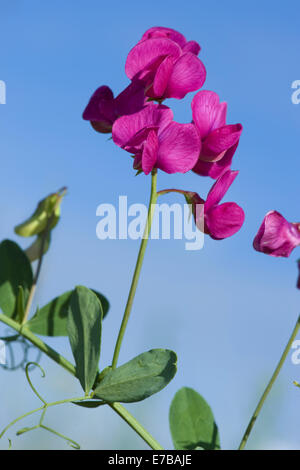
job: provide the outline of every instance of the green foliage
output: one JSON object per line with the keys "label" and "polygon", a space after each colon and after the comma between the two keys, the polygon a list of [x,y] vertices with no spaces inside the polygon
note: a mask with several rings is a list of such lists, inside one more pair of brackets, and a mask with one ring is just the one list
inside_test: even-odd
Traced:
{"label": "green foliage", "polygon": [[4,240],[0,245],[0,307],[4,314],[14,319],[18,320],[17,303],[19,288],[21,287],[23,291],[23,298],[22,302],[26,303],[33,280],[33,277],[31,265],[25,253],[15,242],[8,240]]}
{"label": "green foliage", "polygon": [[98,400],[89,400],[85,401],[76,401],[78,402],[73,401],[72,403],[81,407],[87,408],[91,409],[96,408],[105,404],[105,402]]}
{"label": "green foliage", "polygon": [[[42,308],[38,310],[26,325],[30,330],[37,334],[47,336],[68,336],[67,325],[67,319],[70,300],[73,291],[70,290],[59,296],[54,299]],[[108,300],[101,294],[93,290],[92,290],[96,295],[101,303],[103,314],[103,319],[107,314],[110,306]]]}
{"label": "green foliage", "polygon": [[102,320],[102,309],[101,304],[97,296],[89,289],[79,285],[72,293],[69,304],[69,310],[67,326],[68,334],[76,365],[76,374],[86,394],[89,392],[94,384],[98,370],[98,366],[100,357]]}
{"label": "green foliage", "polygon": [[115,369],[109,369],[95,390],[95,397],[110,402],[121,402],[128,403],[141,401],[163,389],[173,378],[177,370],[176,365],[177,357],[173,351],[162,349],[154,349],[141,354],[125,364]]}
{"label": "green foliage", "polygon": [[182,387],[176,394],[171,404],[169,416],[170,428],[175,449],[190,450],[196,449],[215,450],[220,449],[220,442],[218,430],[211,408],[200,394],[190,388]]}

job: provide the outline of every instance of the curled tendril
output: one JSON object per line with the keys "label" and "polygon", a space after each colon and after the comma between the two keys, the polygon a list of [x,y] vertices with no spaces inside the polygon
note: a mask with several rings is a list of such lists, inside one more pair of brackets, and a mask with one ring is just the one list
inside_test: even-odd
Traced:
{"label": "curled tendril", "polygon": [[[59,404],[77,402],[86,400],[86,396],[78,398],[68,399],[55,402],[49,403],[41,396],[35,387],[32,382],[29,374],[31,370],[32,366],[39,368],[42,374],[43,379],[46,375],[44,370],[38,363],[32,362],[28,362],[25,367],[26,378],[30,387],[33,392],[39,399],[43,405],[38,408],[19,417],[10,423],[0,434],[0,440],[8,429],[18,422],[24,418],[33,414],[42,411],[41,416],[38,424],[32,427],[27,427],[20,429],[15,435],[19,436],[26,433],[40,428],[45,430],[53,434],[66,441],[68,445],[74,449],[79,450],[80,446],[77,442],[53,429],[43,424],[46,412],[48,408]],[[9,451],[12,446],[10,438],[9,441]]]}
{"label": "curled tendril", "polygon": [[[0,364],[0,365],[4,370],[13,371],[20,369],[25,370],[26,365],[29,360],[29,354],[32,350],[36,351],[37,355],[34,362],[34,368],[40,360],[43,353],[30,343],[23,337],[19,335],[9,335],[11,336],[0,337],[0,340],[5,342],[6,350],[6,364]],[[16,361],[15,344],[21,347],[22,354],[20,359]]]}
{"label": "curled tendril", "polygon": [[42,378],[45,378],[46,375],[44,370],[38,363],[32,362],[30,362],[26,364],[25,368],[25,372],[28,383],[34,393],[40,400],[45,405],[47,405],[47,402],[43,399],[34,386],[30,378],[29,373],[29,368],[33,365],[36,367],[38,367],[42,373]]}

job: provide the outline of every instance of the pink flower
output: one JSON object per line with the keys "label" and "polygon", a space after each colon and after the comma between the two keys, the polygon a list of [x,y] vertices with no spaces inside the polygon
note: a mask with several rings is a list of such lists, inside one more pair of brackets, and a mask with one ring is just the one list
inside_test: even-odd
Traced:
{"label": "pink flower", "polygon": [[144,106],[146,98],[145,97],[143,85],[135,80],[115,98],[110,88],[106,86],[102,86],[95,91],[90,100],[83,114],[83,119],[90,121],[95,130],[101,133],[111,133],[114,121],[120,116],[137,112]]}
{"label": "pink flower", "polygon": [[206,201],[201,198],[198,194],[194,192],[172,189],[160,191],[158,195],[172,192],[176,192],[184,195],[188,204],[191,204],[193,213],[197,227],[201,230],[204,228],[204,232],[214,239],[219,240],[230,237],[240,230],[244,222],[245,216],[243,209],[234,202],[230,202],[219,204],[238,174],[238,171],[227,170],[213,185],[208,194]]}
{"label": "pink flower", "polygon": [[148,30],[143,36],[141,41],[129,52],[125,67],[125,71],[128,77],[132,80],[141,80],[144,84],[146,90],[145,92],[148,97],[158,100],[162,100],[166,98],[174,98],[181,99],[189,92],[197,90],[203,86],[206,76],[206,71],[204,65],[197,56],[200,50],[200,46],[194,41],[186,41],[184,36],[172,29],[160,27],[155,27]]}
{"label": "pink flower", "polygon": [[135,156],[134,163],[134,168],[142,170],[145,174],[149,174],[153,168],[158,168],[168,173],[173,173],[177,172],[184,173],[193,168],[198,157],[200,149],[200,140],[197,132],[195,128],[192,124],[180,124],[173,121],[173,113],[168,107],[154,103],[150,103],[140,111],[134,114],[120,117],[113,125],[112,132],[112,136],[115,143],[119,146]]}
{"label": "pink flower", "polygon": [[300,245],[300,223],[289,223],[281,214],[276,211],[271,211],[266,214],[263,221],[254,240],[253,245],[256,250],[272,256],[281,257],[289,257],[289,256],[294,248]]}
{"label": "pink flower", "polygon": [[242,129],[242,124],[226,125],[226,121],[227,103],[220,103],[218,95],[214,92],[204,90],[197,93],[193,99],[192,104],[192,110],[193,120],[199,132],[202,142],[202,146],[198,161],[193,170],[197,173],[204,176],[210,176],[216,180],[220,176],[231,167],[232,159],[238,145]]}

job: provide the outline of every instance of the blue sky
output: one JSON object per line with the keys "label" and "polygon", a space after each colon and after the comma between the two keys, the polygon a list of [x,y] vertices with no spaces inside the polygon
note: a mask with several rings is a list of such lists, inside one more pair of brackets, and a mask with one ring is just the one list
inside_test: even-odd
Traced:
{"label": "blue sky", "polygon": [[[7,105],[0,105],[0,153],[2,161],[0,209],[1,213],[0,237],[17,240],[12,227],[25,219],[41,198],[65,185],[70,189],[64,201],[62,220],[53,234],[51,252],[46,256],[36,300],[39,305],[79,283],[101,290],[111,301],[111,311],[104,325],[102,367],[110,362],[138,250],[138,243],[130,240],[100,241],[96,238],[96,208],[101,202],[115,203],[120,195],[127,195],[130,203],[147,203],[150,180],[144,176],[134,177],[131,159],[104,136],[96,133],[80,116],[92,92],[104,83],[118,93],[129,83],[123,70],[127,54],[146,29],[155,25],[170,26],[202,44],[201,57],[208,71],[204,89],[215,90],[228,105],[228,122],[242,122],[244,129],[233,167],[241,172],[225,198],[242,205],[246,214],[245,224],[237,235],[220,243],[206,238],[204,249],[198,252],[186,252],[182,241],[150,241],[139,287],[120,358],[122,363],[143,351],[155,347],[167,347],[175,350],[180,358],[177,377],[162,393],[129,408],[166,447],[172,446],[168,429],[168,408],[173,394],[183,385],[192,386],[208,400],[214,410],[224,448],[236,448],[258,398],[276,363],[299,313],[299,293],[295,288],[297,251],[287,260],[268,257],[253,251],[252,241],[265,213],[275,208],[292,221],[299,221],[299,152],[300,106],[291,103],[291,83],[299,78],[299,19],[297,2],[186,1],[119,2],[75,1],[30,2],[1,0],[0,24],[1,58],[0,78],[7,84]],[[300,370],[289,359],[249,440],[249,448],[299,448],[300,391],[291,384],[294,379],[300,379]],[[67,406],[49,413],[48,420],[87,448],[144,448],[144,444],[108,410],[89,411]],[[35,406],[36,401],[29,391],[23,373],[12,374],[0,370],[1,402],[0,427]],[[49,397],[62,398],[80,393],[72,378],[44,358],[42,363],[48,376],[40,386]],[[171,186],[196,191],[205,197],[212,181],[193,174],[169,175],[159,173],[158,184],[160,189]],[[15,448],[64,448],[66,444],[40,433],[13,439]],[[189,122],[191,94],[184,101],[169,100],[178,121]],[[71,358],[67,340],[55,339],[48,342]],[[180,196],[169,195],[164,201],[181,202]]]}

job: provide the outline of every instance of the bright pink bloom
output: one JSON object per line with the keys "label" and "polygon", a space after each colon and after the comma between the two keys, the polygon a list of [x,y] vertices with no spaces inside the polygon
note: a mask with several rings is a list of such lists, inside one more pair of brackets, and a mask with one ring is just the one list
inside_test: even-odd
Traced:
{"label": "bright pink bloom", "polygon": [[[235,171],[227,170],[214,184],[208,194],[206,201],[201,198],[197,193],[193,192],[173,189],[160,191],[159,194],[163,194],[171,192],[177,192],[184,195],[188,203],[192,205],[192,209],[196,224],[200,231],[204,225],[204,232],[211,236],[211,238],[218,240],[230,237],[240,230],[244,222],[245,216],[243,209],[234,202],[230,202],[219,204],[236,177],[239,171]],[[196,209],[198,205],[201,210]]]}
{"label": "bright pink bloom", "polygon": [[168,173],[173,173],[177,172],[184,173],[193,168],[198,157],[201,146],[199,136],[195,128],[192,124],[180,124],[173,121],[173,113],[168,107],[154,103],[150,103],[140,111],[134,114],[121,117],[114,122],[112,130],[112,136],[115,143],[122,148],[131,153],[135,156],[134,164],[134,168],[143,170],[145,174],[149,174],[153,168],[158,168]]}
{"label": "bright pink bloom", "polygon": [[115,98],[110,88],[106,86],[102,86],[95,91],[90,100],[83,114],[83,119],[90,121],[95,130],[101,133],[111,133],[112,129],[112,125],[117,118],[121,116],[134,113],[140,110],[145,104],[146,99],[143,85],[136,81],[133,82]]}
{"label": "bright pink bloom", "polygon": [[218,95],[214,92],[204,90],[197,93],[193,99],[192,104],[192,110],[193,120],[199,132],[202,142],[201,152],[197,163],[193,171],[204,176],[208,175],[215,179],[219,177],[230,168],[232,159],[238,145],[242,129],[242,124],[226,125],[226,121],[227,103],[220,103]]}
{"label": "bright pink bloom", "polygon": [[132,80],[140,80],[144,83],[146,96],[154,99],[161,100],[168,98],[174,98],[181,99],[189,92],[197,90],[203,86],[206,76],[206,71],[204,65],[197,56],[200,50],[200,46],[194,41],[186,41],[183,35],[169,28],[155,27],[148,30],[143,36],[141,41],[129,52],[125,67],[125,71],[128,77]]}
{"label": "bright pink bloom", "polygon": [[294,248],[300,245],[300,223],[289,223],[281,214],[276,211],[271,211],[266,214],[262,223],[254,240],[253,245],[256,250],[272,256],[281,257],[289,257],[289,256]]}

